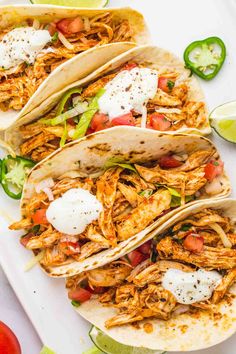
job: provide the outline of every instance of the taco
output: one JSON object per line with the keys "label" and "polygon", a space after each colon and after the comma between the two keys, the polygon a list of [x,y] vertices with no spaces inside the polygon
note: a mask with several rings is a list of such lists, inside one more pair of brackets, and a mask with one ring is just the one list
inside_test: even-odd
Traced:
{"label": "taco", "polygon": [[235,227],[236,211],[236,200],[228,199],[221,199],[197,203],[181,211],[152,233],[152,239],[144,244],[137,243],[137,248],[125,256],[99,268],[88,271],[73,277],[67,278],[68,295],[79,314],[117,341],[127,345],[170,351],[187,351],[203,349],[221,342],[236,332],[235,312],[236,298],[236,288],[234,284],[236,280],[236,231]]}
{"label": "taco", "polygon": [[[113,9],[85,9],[38,5],[30,6],[21,5],[17,6],[0,6],[0,44],[1,48],[0,63],[0,78],[1,82],[0,109],[2,111],[0,121],[0,128],[4,129],[9,126],[15,121],[39,105],[48,97],[62,88],[83,77],[117,55],[133,47],[135,43],[142,44],[149,40],[148,32],[142,15],[136,11],[129,8]],[[88,50],[92,53],[94,49],[108,44],[107,50],[99,48],[95,60],[92,54],[89,61],[82,53]]]}
{"label": "taco", "polygon": [[115,127],[108,130],[96,133],[69,144],[52,154],[33,168],[26,182],[21,203],[22,219],[9,227],[13,230],[26,229],[26,233],[20,241],[27,248],[40,255],[40,263],[49,275],[62,277],[75,274],[108,262],[113,256],[124,253],[138,241],[144,239],[148,233],[187,205],[205,199],[226,196],[230,191],[230,185],[223,168],[223,164],[213,144],[203,137],[192,135],[159,133],[151,130],[132,127]]}
{"label": "taco", "polygon": [[40,161],[59,147],[66,143],[97,131],[119,125],[135,126],[162,131],[193,132],[204,134],[210,133],[207,111],[203,94],[196,78],[190,75],[189,70],[185,68],[183,63],[168,51],[157,47],[144,46],[134,48],[112,60],[80,82],[80,85],[74,84],[51,97],[35,110],[17,122],[18,123],[5,133],[5,140],[20,154],[36,161]]}

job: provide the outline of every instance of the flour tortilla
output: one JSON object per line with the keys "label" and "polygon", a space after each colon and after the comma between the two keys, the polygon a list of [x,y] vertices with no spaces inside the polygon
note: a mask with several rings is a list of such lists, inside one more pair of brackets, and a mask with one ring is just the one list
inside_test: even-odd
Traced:
{"label": "flour tortilla", "polygon": [[[36,165],[30,173],[26,182],[21,203],[21,210],[23,215],[24,207],[35,193],[35,186],[42,180],[49,177],[58,178],[67,172],[72,170],[76,170],[86,175],[101,171],[107,160],[115,157],[123,161],[128,161],[132,163],[139,163],[156,160],[161,156],[170,152],[181,153],[190,153],[204,149],[213,149],[215,159],[219,156],[218,152],[212,142],[205,138],[197,135],[162,133],[153,130],[124,126],[120,126],[93,134],[74,142],[68,144],[58,150]],[[53,267],[45,267],[45,271],[51,276],[58,277],[63,277],[75,275],[85,270],[92,269],[110,262],[110,261],[123,255],[130,251],[139,241],[144,242],[148,237],[149,233],[186,206],[183,206],[172,211],[160,218],[144,230],[131,238],[118,244],[116,248],[103,251],[80,262],[74,262],[68,265]],[[224,172],[220,178],[222,185],[222,192],[211,197],[203,194],[201,198],[221,198],[227,196],[230,192],[230,182]],[[186,205],[196,204],[200,201],[195,201]]]}
{"label": "flour tortilla", "polygon": [[[161,68],[162,70],[171,69],[177,70],[180,74],[179,80],[185,79],[188,81],[190,89],[189,92],[189,100],[196,101],[201,101],[205,102],[205,97],[198,81],[194,76],[190,76],[190,71],[184,67],[184,63],[181,61],[170,52],[164,49],[153,46],[147,45],[145,46],[135,47],[116,57],[116,58],[109,61],[107,55],[105,55],[106,59],[106,64],[105,64],[82,80],[73,83],[50,97],[39,106],[21,119],[16,124],[6,131],[5,136],[5,141],[19,154],[19,147],[22,141],[21,135],[19,131],[20,126],[30,123],[39,119],[52,109],[60,100],[63,95],[68,89],[79,86],[83,87],[89,84],[89,82],[93,81],[97,78],[105,75],[109,72],[119,67],[129,61],[134,61],[151,68],[157,69]],[[208,120],[208,113],[206,107],[206,121],[204,126],[200,130],[192,128],[182,128],[175,132],[194,133],[204,135],[210,134],[211,130]],[[107,47],[107,53],[110,51]],[[91,57],[89,57],[89,62],[91,61]],[[96,52],[92,53],[96,56]]]}
{"label": "flour tortilla", "polygon": [[[144,347],[156,350],[171,351],[188,351],[204,349],[217,344],[227,339],[236,332],[236,297],[229,303],[225,301],[221,304],[217,305],[216,310],[217,315],[215,317],[207,312],[201,311],[199,316],[191,316],[187,314],[181,314],[172,319],[166,321],[154,319],[149,319],[139,322],[139,330],[131,325],[118,326],[108,330],[105,326],[105,321],[117,314],[117,310],[111,307],[104,306],[95,299],[86,302],[74,310],[94,325],[99,328],[115,340],[124,344],[137,347]],[[150,234],[151,237],[166,231],[169,227],[195,213],[199,212],[204,208],[210,208],[222,210],[224,215],[230,218],[232,223],[236,224],[236,200],[230,199],[222,199],[220,200],[210,200],[198,203],[186,208],[171,218],[166,223]],[[153,333],[147,333],[144,330],[144,323],[148,323],[153,325]],[[236,287],[234,284],[229,291],[233,294],[236,295]]]}
{"label": "flour tortilla", "polygon": [[128,42],[114,43],[92,48],[75,56],[56,68],[40,86],[21,111],[10,110],[6,112],[1,112],[0,123],[0,130],[4,130],[10,126],[15,122],[44,102],[48,97],[64,88],[66,86],[85,77],[90,73],[108,61],[138,44],[149,43],[150,39],[148,30],[143,17],[139,12],[130,8],[110,9],[97,9],[75,8],[61,6],[45,5],[17,5],[13,6],[0,6],[0,30],[10,24],[19,24],[27,18],[36,18],[42,21],[49,22],[57,19],[73,17],[80,15],[90,17],[105,13],[112,13],[115,19],[128,19],[133,30],[135,43]]}

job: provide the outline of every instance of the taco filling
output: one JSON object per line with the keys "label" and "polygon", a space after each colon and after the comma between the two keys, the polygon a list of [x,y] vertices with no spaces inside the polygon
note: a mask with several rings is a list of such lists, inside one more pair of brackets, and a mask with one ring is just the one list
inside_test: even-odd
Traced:
{"label": "taco filling", "polygon": [[68,296],[76,307],[93,297],[98,299],[100,303],[114,307],[117,311],[117,315],[107,320],[105,324],[106,328],[132,323],[134,324],[145,319],[153,318],[165,320],[178,316],[183,313],[193,314],[200,310],[214,312],[215,305],[223,301],[230,302],[231,295],[229,290],[236,277],[236,234],[228,217],[224,216],[222,211],[209,208],[203,209],[199,212],[193,214],[177,223],[173,226],[120,259],[97,269],[91,270],[67,279]]}
{"label": "taco filling", "polygon": [[103,170],[86,177],[76,170],[67,172],[57,179],[49,178],[44,179],[34,186],[34,193],[28,201],[22,205],[22,220],[11,225],[10,230],[26,229],[27,233],[21,238],[21,242],[27,249],[34,250],[35,254],[42,252],[41,264],[45,266],[54,266],[67,264],[76,261],[81,261],[103,250],[116,247],[118,243],[126,240],[144,230],[156,220],[177,207],[182,206],[191,201],[196,200],[219,193],[223,187],[217,180],[223,172],[223,162],[212,158],[213,150],[202,150],[189,154],[167,155],[160,157],[157,161],[153,161],[142,164],[131,164],[123,162],[118,162],[113,159],[107,160]]}
{"label": "taco filling", "polygon": [[21,155],[29,157],[35,161],[39,161],[66,143],[92,133],[115,126],[124,125],[134,126],[162,131],[174,131],[184,128],[200,129],[206,126],[207,118],[205,103],[201,101],[195,101],[190,98],[189,78],[183,80],[177,70],[160,68],[155,69],[133,62],[128,62],[127,64],[83,87],[70,89],[62,98],[58,105],[45,116],[35,122],[21,126],[20,130],[22,141],[20,148]]}
{"label": "taco filling", "polygon": [[40,85],[54,69],[77,54],[96,46],[115,42],[134,41],[130,24],[127,20],[114,20],[112,14],[106,12],[90,18],[85,16],[79,16],[72,18],[65,18],[48,22],[33,18],[26,19],[20,23],[11,25],[0,29],[0,78],[1,82],[0,95],[0,110],[5,111],[10,109],[21,110],[26,104],[30,98]]}

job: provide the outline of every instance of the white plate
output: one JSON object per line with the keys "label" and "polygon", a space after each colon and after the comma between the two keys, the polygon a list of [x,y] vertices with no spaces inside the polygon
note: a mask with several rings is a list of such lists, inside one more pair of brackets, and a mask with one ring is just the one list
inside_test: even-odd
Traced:
{"label": "white plate", "polygon": [[[206,37],[218,35],[224,40],[228,53],[225,64],[218,76],[211,82],[202,82],[210,110],[214,107],[227,101],[236,100],[236,29],[235,25],[236,7],[236,2],[232,0],[199,0],[194,2],[187,0],[111,0],[110,5],[117,6],[131,6],[143,12],[150,27],[154,43],[172,51],[181,56],[185,47],[192,41]],[[37,267],[28,273],[23,272],[24,266],[32,255],[18,244],[19,233],[9,231],[7,227],[10,222],[5,215],[0,215],[0,261],[5,272],[18,297],[31,320],[40,337],[44,343],[55,350],[59,354],[80,354],[91,346],[88,336],[89,325],[75,314],[72,307],[67,299],[63,281],[50,279]],[[221,153],[232,182],[236,181],[236,165],[235,161],[236,145],[225,142],[214,135],[214,139]],[[236,335],[227,341],[210,349],[196,352],[200,354],[235,354],[236,340]],[[0,208],[8,213],[12,219],[18,219],[18,203],[9,199],[0,190]],[[27,1],[15,1],[11,0],[4,3],[22,3]],[[33,351],[28,350],[30,354],[38,354]],[[0,4],[5,2],[0,0]]]}

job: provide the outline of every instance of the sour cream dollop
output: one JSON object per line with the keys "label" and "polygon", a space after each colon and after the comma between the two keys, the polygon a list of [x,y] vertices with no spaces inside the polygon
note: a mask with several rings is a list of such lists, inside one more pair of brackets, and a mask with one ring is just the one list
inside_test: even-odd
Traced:
{"label": "sour cream dollop", "polygon": [[105,87],[105,92],[98,101],[100,112],[108,115],[111,120],[116,117],[126,114],[133,110],[139,113],[143,113],[143,107],[148,100],[154,98],[157,90],[158,80],[158,71],[147,68],[134,68],[131,70],[125,70],[116,75],[114,79],[109,82]]}
{"label": "sour cream dollop", "polygon": [[74,188],[64,193],[61,197],[53,201],[49,206],[46,212],[46,216],[48,221],[52,224],[54,228],[60,232],[70,235],[74,235],[82,233],[89,224],[97,219],[98,219],[100,213],[103,209],[102,204],[98,201],[96,197],[86,190],[81,188]]}
{"label": "sour cream dollop", "polygon": [[4,69],[8,69],[17,65],[23,62],[25,62],[29,64],[33,64],[40,51],[44,48],[47,43],[51,41],[51,37],[49,31],[45,30],[37,30],[32,27],[19,27],[21,28],[16,28],[6,34],[2,39],[0,46],[0,67]]}
{"label": "sour cream dollop", "polygon": [[215,288],[218,286],[222,279],[222,276],[216,271],[207,271],[200,269],[194,272],[185,272],[181,270],[175,269],[169,269],[165,274],[162,281],[162,286],[173,294],[179,303],[184,304],[190,304],[206,300],[210,298]]}

